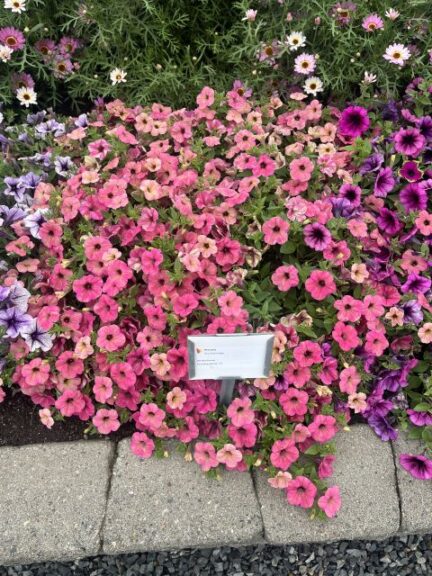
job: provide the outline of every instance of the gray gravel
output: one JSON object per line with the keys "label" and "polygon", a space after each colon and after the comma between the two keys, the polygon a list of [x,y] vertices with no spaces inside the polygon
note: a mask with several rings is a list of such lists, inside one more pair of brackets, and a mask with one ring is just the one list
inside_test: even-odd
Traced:
{"label": "gray gravel", "polygon": [[380,542],[374,541],[342,541],[330,544],[286,546],[272,546],[264,545],[239,548],[226,548],[133,554],[114,556],[99,556],[68,563],[52,562],[22,566],[0,567],[0,576],[137,576],[141,575],[162,576],[299,576],[369,576],[382,575],[401,576],[432,575],[432,535],[415,536],[411,535],[398,537]]}

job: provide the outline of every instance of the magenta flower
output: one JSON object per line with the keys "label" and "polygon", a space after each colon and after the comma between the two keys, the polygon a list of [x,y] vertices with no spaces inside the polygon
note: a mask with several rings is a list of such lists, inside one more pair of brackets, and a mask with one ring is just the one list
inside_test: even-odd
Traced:
{"label": "magenta flower", "polygon": [[407,471],[415,478],[423,480],[428,480],[432,479],[432,460],[427,458],[423,455],[401,454],[399,460],[402,467]]}
{"label": "magenta flower", "polygon": [[367,131],[370,125],[370,121],[367,110],[365,108],[358,106],[350,106],[343,111],[340,119],[338,125],[339,132],[344,136],[355,138],[360,136]]}
{"label": "magenta flower", "polygon": [[311,508],[313,505],[317,491],[316,487],[307,477],[301,476],[297,476],[294,480],[290,481],[286,490],[288,502],[292,505],[304,508]]}
{"label": "magenta flower", "polygon": [[418,128],[411,128],[401,128],[394,136],[394,144],[395,150],[401,154],[415,157],[419,155],[424,148],[426,143],[425,139]]}

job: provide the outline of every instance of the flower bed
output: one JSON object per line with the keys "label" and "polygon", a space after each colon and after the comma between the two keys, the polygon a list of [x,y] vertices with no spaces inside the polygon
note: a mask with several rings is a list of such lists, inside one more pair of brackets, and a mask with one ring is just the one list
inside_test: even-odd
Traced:
{"label": "flower bed", "polygon": [[[235,89],[222,96],[207,87],[200,92],[195,110],[173,110],[162,105],[128,108],[119,99],[75,120],[59,121],[31,115],[29,127],[12,131],[3,142],[11,160],[5,180],[2,239],[8,256],[2,267],[0,324],[7,353],[2,368],[3,384],[16,386],[40,407],[40,420],[50,429],[58,419],[76,417],[88,423],[88,430],[108,434],[133,421],[132,451],[141,458],[164,454],[163,439],[176,438],[185,445],[185,458],[192,458],[211,476],[221,467],[238,471],[260,466],[269,472],[271,486],[286,490],[288,502],[332,518],[340,508],[339,488],[327,485],[334,459],[332,439],[355,413],[363,415],[384,441],[395,437],[395,421],[421,435],[430,449],[431,413],[427,347],[432,339],[429,254],[432,216],[429,212],[431,118],[421,114],[421,105],[429,97],[426,86],[415,83],[404,108],[387,107],[381,116],[356,105],[339,111],[295,92],[287,106],[277,96],[259,104]],[[226,410],[217,405],[218,381],[190,382],[187,377],[186,336],[196,333],[227,333],[272,330],[275,334],[271,378],[240,383],[237,396]],[[417,477],[432,478],[430,459],[405,455],[402,463]],[[33,170],[18,174],[30,164]]]}

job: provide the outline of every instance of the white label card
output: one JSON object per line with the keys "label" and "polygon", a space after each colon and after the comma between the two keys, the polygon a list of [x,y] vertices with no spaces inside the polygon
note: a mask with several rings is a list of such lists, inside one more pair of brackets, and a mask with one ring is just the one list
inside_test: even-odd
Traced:
{"label": "white label card", "polygon": [[257,334],[228,334],[206,335],[194,335],[188,337],[189,375],[189,379],[193,380],[210,379],[214,380],[229,379],[264,378],[269,377],[274,338],[274,334],[268,333],[261,333]]}

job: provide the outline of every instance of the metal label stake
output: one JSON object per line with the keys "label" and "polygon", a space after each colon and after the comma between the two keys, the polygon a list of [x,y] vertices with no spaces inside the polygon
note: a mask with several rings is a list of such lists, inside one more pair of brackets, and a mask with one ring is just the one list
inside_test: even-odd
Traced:
{"label": "metal label stake", "polygon": [[235,379],[221,379],[221,385],[219,395],[219,399],[220,403],[226,406],[230,404],[232,400],[236,381]]}

